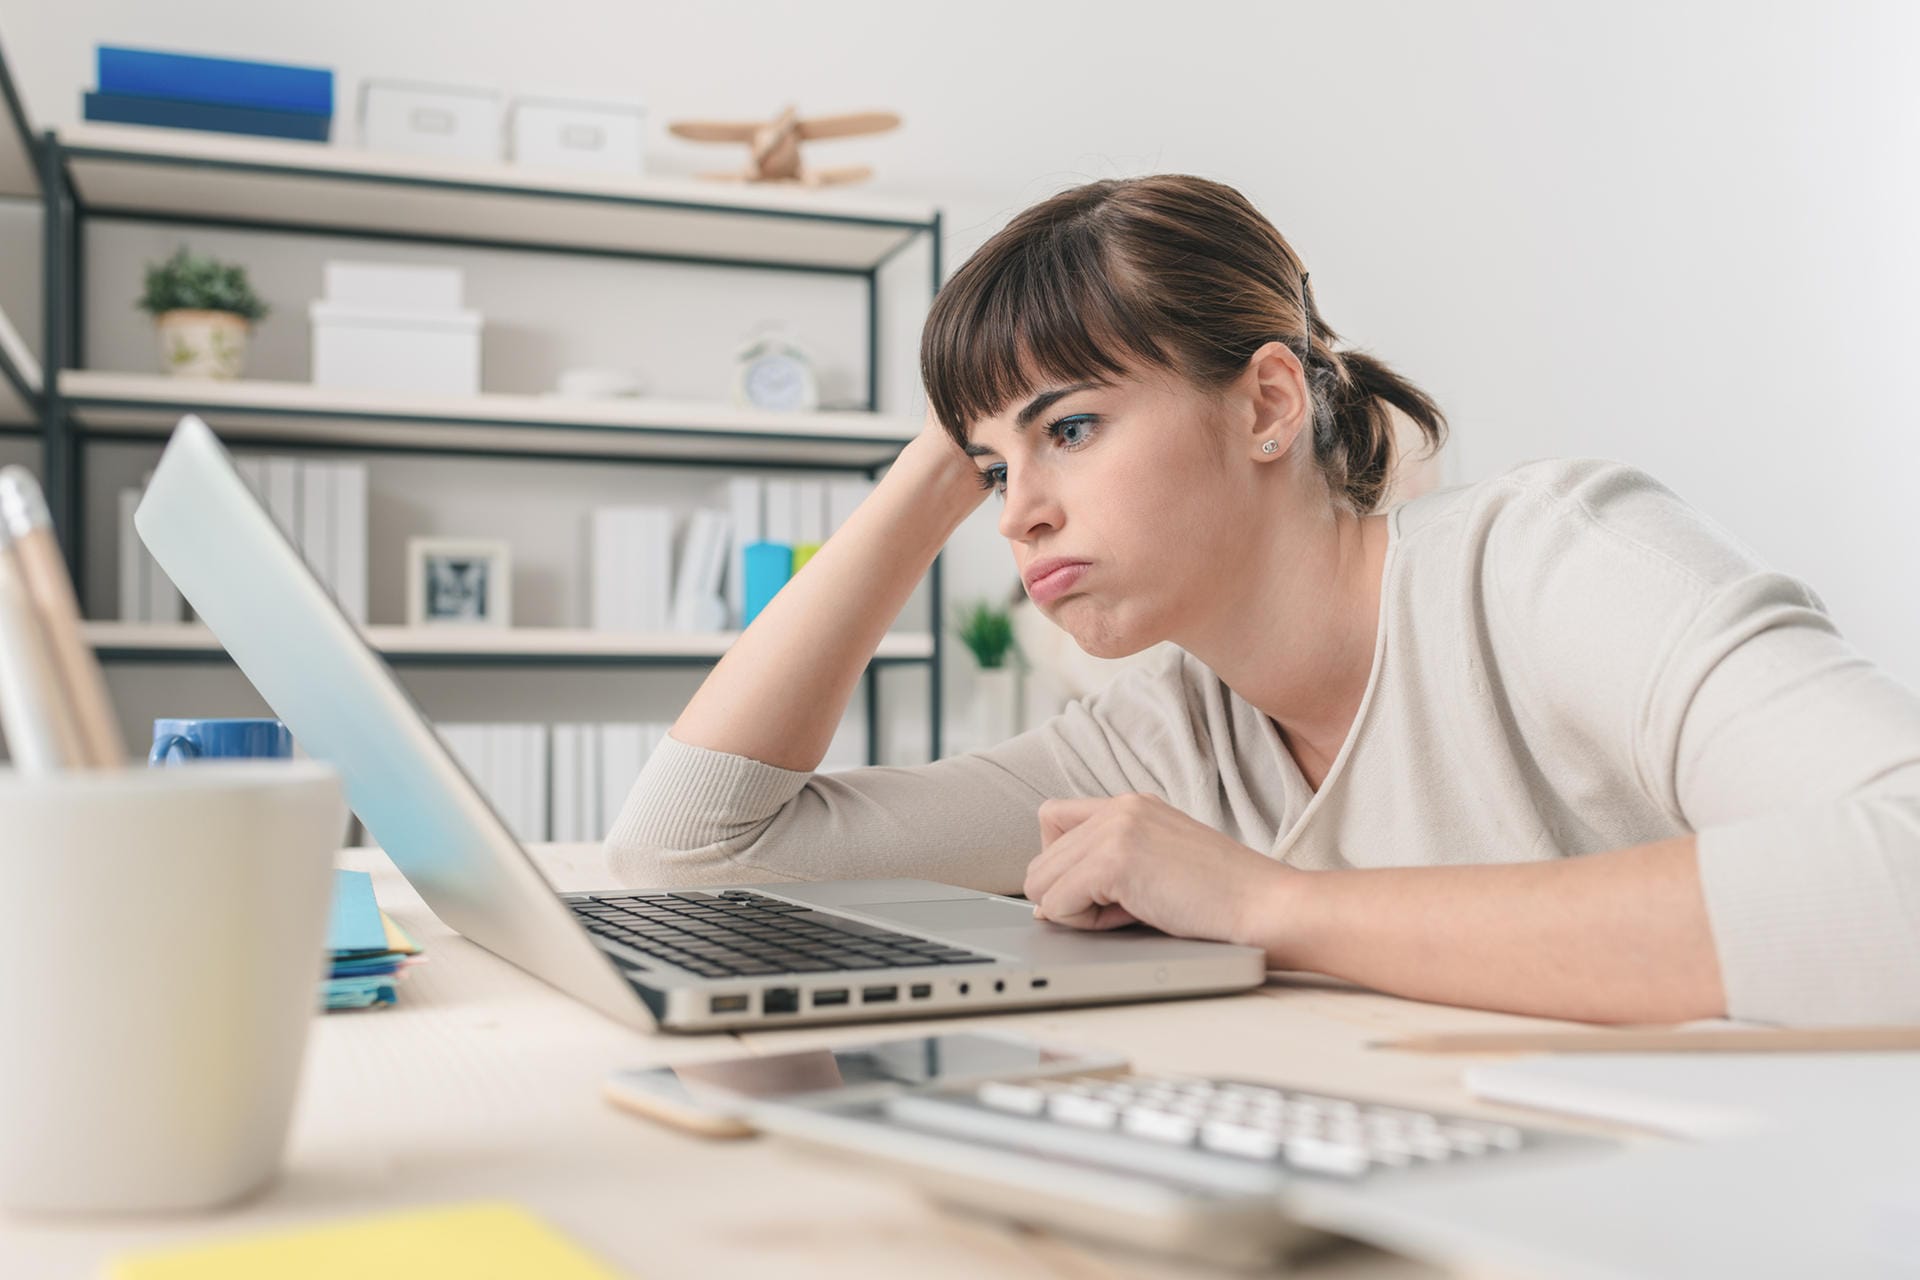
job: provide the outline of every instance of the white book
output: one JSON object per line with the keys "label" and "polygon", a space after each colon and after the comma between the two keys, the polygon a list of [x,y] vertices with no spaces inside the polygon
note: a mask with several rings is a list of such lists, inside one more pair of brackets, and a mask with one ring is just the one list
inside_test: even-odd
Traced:
{"label": "white book", "polygon": [[858,507],[874,491],[874,482],[863,477],[846,478],[838,477],[827,481],[828,537],[840,529]]}
{"label": "white book", "polygon": [[618,589],[619,569],[617,553],[620,542],[621,511],[604,507],[592,511],[587,522],[589,577],[588,625],[597,630],[622,630]]}
{"label": "white book", "polygon": [[491,796],[488,788],[487,743],[480,727],[462,723],[448,723],[436,726],[449,751],[475,788],[491,803]]}
{"label": "white book", "polygon": [[146,620],[164,624],[178,624],[183,620],[184,598],[178,589],[143,544],[143,567],[142,572],[147,594],[145,613]]}
{"label": "white book", "polygon": [[672,615],[672,630],[682,633],[719,631],[724,625],[724,607],[720,598],[720,576],[728,543],[727,516],[721,512],[703,508],[694,513],[683,543],[675,584]]}
{"label": "white book", "polygon": [[764,530],[764,485],[758,477],[736,477],[727,482],[726,491],[730,528],[725,568],[725,593],[728,610],[728,626],[739,627],[744,616],[745,590],[744,567],[744,547],[762,539]]}
{"label": "white book", "polygon": [[337,596],[337,575],[335,567],[334,504],[334,467],[330,463],[306,461],[299,466],[300,502],[300,528],[297,543],[302,558],[329,593]]}
{"label": "white book", "polygon": [[527,834],[524,839],[530,841],[544,841],[552,839],[549,827],[548,763],[548,727],[543,724],[536,723],[519,726],[522,751],[521,776]]}
{"label": "white book", "polygon": [[825,479],[809,478],[794,481],[796,505],[795,522],[796,539],[792,546],[824,544],[828,533],[827,518],[827,487]]}
{"label": "white book", "polygon": [[611,827],[618,816],[643,764],[643,727],[638,724],[608,724],[602,726],[601,791],[603,832]]}
{"label": "white book", "polygon": [[266,461],[266,499],[270,515],[292,544],[298,546],[301,525],[299,459],[284,457],[268,457]]}
{"label": "white book", "polygon": [[264,505],[267,500],[266,459],[259,456],[248,455],[236,457],[235,462],[236,468],[252,493]]}
{"label": "white book", "polygon": [[550,839],[560,842],[570,842],[589,838],[580,833],[579,814],[579,789],[577,783],[579,760],[579,725],[562,723],[551,726],[548,785],[550,809]]}
{"label": "white book", "polygon": [[494,789],[499,798],[498,803],[504,821],[517,840],[526,841],[526,809],[522,792],[522,768],[523,744],[519,726],[510,724],[490,724],[488,728]]}
{"label": "white book", "polygon": [[866,766],[867,746],[866,718],[863,712],[855,712],[844,715],[830,742],[818,772],[834,772]]}
{"label": "white book", "polygon": [[[335,594],[345,615],[364,626],[368,619],[368,532],[369,528],[368,469],[364,463],[341,463],[330,466],[333,473],[332,496],[333,569],[335,576]],[[309,468],[322,464],[308,463]]]}
{"label": "white book", "polygon": [[799,498],[796,480],[770,477],[765,482],[764,532],[766,541],[783,544],[792,547],[798,542],[798,508]]}
{"label": "white book", "polygon": [[120,491],[118,497],[118,616],[122,622],[146,622],[147,594],[144,573],[147,553],[134,525],[134,513],[142,497],[140,489],[127,488]]}
{"label": "white book", "polygon": [[676,521],[673,512],[664,508],[650,507],[640,509],[642,513],[632,525],[634,568],[631,586],[639,595],[637,618],[639,629],[650,632],[666,632],[671,626],[673,537]]}
{"label": "white book", "polygon": [[602,840],[612,825],[611,816],[604,816],[601,796],[602,782],[602,732],[599,724],[579,725],[581,732],[579,770],[577,782],[582,823],[584,827],[583,839]]}

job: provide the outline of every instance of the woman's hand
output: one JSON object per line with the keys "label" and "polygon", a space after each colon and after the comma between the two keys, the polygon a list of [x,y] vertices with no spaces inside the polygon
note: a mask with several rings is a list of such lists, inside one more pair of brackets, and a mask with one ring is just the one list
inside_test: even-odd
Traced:
{"label": "woman's hand", "polygon": [[1112,929],[1138,921],[1177,936],[1263,945],[1275,922],[1270,917],[1277,891],[1298,872],[1226,836],[1150,795],[1128,794],[1115,797],[1050,799],[1038,807],[1044,850],[1029,864],[1023,892],[1035,905],[1036,917],[1079,928]]}

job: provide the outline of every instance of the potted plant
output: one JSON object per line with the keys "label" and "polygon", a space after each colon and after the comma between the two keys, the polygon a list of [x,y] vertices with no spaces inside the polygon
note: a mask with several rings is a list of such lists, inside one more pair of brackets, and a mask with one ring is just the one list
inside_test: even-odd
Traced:
{"label": "potted plant", "polygon": [[163,363],[170,373],[181,376],[232,379],[239,377],[251,325],[268,314],[269,308],[253,291],[243,267],[192,254],[183,244],[168,260],[147,265],[144,294],[136,305],[155,316]]}
{"label": "potted plant", "polygon": [[984,599],[962,605],[955,612],[954,631],[976,660],[974,696],[974,727],[978,747],[989,747],[1020,732],[1020,692],[1016,668],[1008,662],[1016,652],[1011,612]]}

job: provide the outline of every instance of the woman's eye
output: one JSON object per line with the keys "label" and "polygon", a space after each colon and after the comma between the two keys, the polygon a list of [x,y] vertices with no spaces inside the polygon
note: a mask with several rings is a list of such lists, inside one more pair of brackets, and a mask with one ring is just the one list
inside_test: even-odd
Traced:
{"label": "woman's eye", "polygon": [[1006,470],[1004,465],[996,465],[979,471],[979,482],[982,489],[1004,496],[1006,481]]}
{"label": "woman's eye", "polygon": [[1068,448],[1074,448],[1084,444],[1093,431],[1095,421],[1088,414],[1061,419],[1049,425],[1048,430],[1050,434]]}

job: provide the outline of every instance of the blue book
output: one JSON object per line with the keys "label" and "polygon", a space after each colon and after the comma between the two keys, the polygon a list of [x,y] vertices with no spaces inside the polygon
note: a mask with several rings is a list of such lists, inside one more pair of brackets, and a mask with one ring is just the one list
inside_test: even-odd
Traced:
{"label": "blue book", "polygon": [[97,88],[102,93],[236,106],[326,116],[333,115],[333,73],[323,69],[102,45],[97,47]]}
{"label": "blue book", "polygon": [[89,91],[84,97],[84,117],[87,121],[155,126],[326,142],[330,135],[331,117],[265,109],[186,102],[155,98],[139,98]]}
{"label": "blue book", "polygon": [[336,869],[334,890],[330,910],[327,949],[337,956],[343,953],[382,953],[388,949],[387,935],[375,898],[369,873]]}

